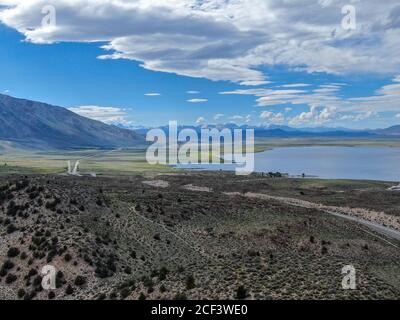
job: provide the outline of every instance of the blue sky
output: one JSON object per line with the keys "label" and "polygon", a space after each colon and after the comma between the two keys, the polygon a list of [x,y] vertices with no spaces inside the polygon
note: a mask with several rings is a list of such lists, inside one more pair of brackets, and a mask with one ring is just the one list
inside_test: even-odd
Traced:
{"label": "blue sky", "polygon": [[[42,9],[43,1],[30,1],[30,7],[20,1],[10,1],[13,5],[0,15],[0,85],[0,92],[18,97],[41,101],[69,108],[73,111],[109,123],[120,123],[129,126],[157,126],[176,119],[180,124],[227,123],[262,125],[321,126],[344,126],[353,128],[384,127],[400,123],[400,82],[397,56],[381,58],[377,48],[369,48],[372,55],[367,57],[364,49],[372,43],[368,36],[358,33],[352,39],[348,34],[329,42],[318,40],[320,34],[311,34],[316,39],[311,48],[304,47],[311,41],[304,40],[303,45],[290,48],[292,39],[274,55],[268,56],[273,50],[260,34],[259,26],[243,26],[240,19],[229,31],[229,24],[210,26],[222,34],[222,38],[210,39],[205,44],[191,43],[193,37],[210,30],[202,30],[201,20],[196,20],[200,30],[181,31],[183,35],[176,39],[176,30],[159,38],[164,26],[150,34],[146,26],[141,26],[145,31],[126,36],[105,29],[103,20],[93,21],[97,34],[85,34],[83,38],[74,39],[76,32],[67,36],[73,22],[71,13],[76,8],[57,6],[61,1],[52,1],[57,9],[57,17],[67,31],[59,33],[30,26],[35,5]],[[397,34],[398,30],[397,26],[382,30],[392,48],[398,45],[399,40],[393,40],[393,32]],[[168,26],[180,19],[185,23],[186,6],[175,18],[172,11]],[[219,10],[202,7],[202,17],[205,12],[215,15]],[[389,15],[397,6],[389,7],[379,15]],[[92,1],[96,7],[102,7],[106,1]],[[365,16],[365,26],[375,18]],[[375,66],[370,63],[374,59],[383,63]],[[272,10],[277,6],[275,1],[270,1]],[[292,38],[301,41],[300,32]],[[225,44],[225,33],[232,37]],[[160,12],[160,7],[154,7],[155,15]],[[135,7],[135,14],[142,14],[140,10]],[[320,4],[318,11],[326,8]],[[278,23],[277,28],[287,27]],[[38,9],[38,18],[43,13]],[[338,51],[342,56],[334,56]],[[257,55],[260,50],[267,50]]]}

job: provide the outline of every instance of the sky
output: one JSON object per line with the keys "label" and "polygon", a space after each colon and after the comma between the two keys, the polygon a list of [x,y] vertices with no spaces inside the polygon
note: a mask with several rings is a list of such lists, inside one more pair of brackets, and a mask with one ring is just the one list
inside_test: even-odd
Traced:
{"label": "sky", "polygon": [[108,123],[131,127],[163,125],[175,120],[180,124],[200,124],[230,123],[266,126],[275,125],[288,125],[294,127],[317,127],[380,128],[400,124],[400,3],[395,0],[213,0],[0,0],[0,93],[62,106],[82,115]]}

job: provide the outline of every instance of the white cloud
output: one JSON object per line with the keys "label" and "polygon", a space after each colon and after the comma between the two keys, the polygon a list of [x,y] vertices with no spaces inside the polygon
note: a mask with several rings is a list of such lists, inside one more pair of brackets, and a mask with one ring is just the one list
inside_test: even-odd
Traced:
{"label": "white cloud", "polygon": [[[314,72],[362,74],[366,72],[386,74],[400,73],[400,23],[398,17],[400,9],[398,0],[385,0],[376,5],[376,0],[366,0],[354,3],[357,9],[357,29],[350,32],[341,28],[341,7],[349,1],[341,0],[321,0],[317,1],[301,0],[237,0],[233,1],[211,0],[200,1],[194,0],[141,0],[131,1],[109,0],[0,0],[0,5],[10,5],[0,9],[0,21],[23,34],[27,40],[36,43],[77,42],[90,42],[107,43],[103,47],[106,52],[101,59],[126,59],[139,61],[143,68],[193,77],[232,81],[244,85],[259,85],[268,83],[268,76],[258,69],[262,66],[284,65],[293,69]],[[54,5],[57,13],[57,24],[53,27],[41,26],[43,5]]]}
{"label": "white cloud", "polygon": [[126,119],[127,113],[123,109],[114,107],[89,106],[79,106],[75,107],[69,108],[69,110],[80,115],[85,117],[103,122],[107,124],[124,124],[126,125],[134,123]]}
{"label": "white cloud", "polygon": [[311,126],[324,124],[334,119],[336,115],[336,110],[333,108],[323,108],[311,107],[308,112],[303,112],[289,120],[289,124],[294,126],[311,125]]}
{"label": "white cloud", "polygon": [[229,118],[232,120],[243,120],[244,118],[244,117],[239,115],[235,115]]}
{"label": "white cloud", "polygon": [[293,110],[293,108],[287,107],[286,109],[285,107],[285,112],[289,112]]}
{"label": "white cloud", "polygon": [[200,117],[196,120],[196,124],[202,125],[200,124],[205,124],[206,121],[204,117]]}
{"label": "white cloud", "polygon": [[191,99],[187,100],[187,102],[192,103],[203,103],[208,102],[208,99],[198,98],[200,99]]}
{"label": "white cloud", "polygon": [[218,113],[220,114],[216,114],[214,117],[214,120],[218,120],[224,117],[224,114]]}
{"label": "white cloud", "polygon": [[185,92],[188,94],[198,94],[201,92],[192,90],[190,91]]}
{"label": "white cloud", "polygon": [[147,93],[143,95],[147,96],[161,96],[161,94],[159,93]]}
{"label": "white cloud", "polygon": [[400,114],[396,114],[395,116],[396,118],[400,118]]}
{"label": "white cloud", "polygon": [[[329,110],[335,110],[338,115],[337,119],[349,119],[360,120],[372,118],[378,116],[380,112],[398,112],[400,104],[400,76],[393,77],[393,83],[384,86],[378,89],[374,95],[361,97],[345,98],[341,94],[340,90],[347,84],[334,83],[322,84],[317,89],[311,90],[297,90],[267,89],[263,88],[259,89],[241,89],[228,92],[222,92],[219,94],[250,95],[256,96],[256,106],[263,107],[269,107],[289,105],[291,109],[305,105],[316,112],[317,108]],[[325,119],[313,116],[306,112],[293,119],[294,123],[306,122],[308,116],[317,122],[321,123]]]}
{"label": "white cloud", "polygon": [[235,115],[229,118],[229,119],[233,121],[234,122],[238,122],[249,123],[251,120],[251,115],[242,116],[240,115]]}
{"label": "white cloud", "polygon": [[280,124],[284,123],[285,119],[285,116],[281,113],[275,113],[271,111],[263,111],[262,113],[261,111],[260,118],[262,119],[268,123],[271,124]]}
{"label": "white cloud", "polygon": [[306,87],[312,86],[310,85],[312,84],[298,83],[296,84],[287,84],[279,86],[279,87],[288,88]]}

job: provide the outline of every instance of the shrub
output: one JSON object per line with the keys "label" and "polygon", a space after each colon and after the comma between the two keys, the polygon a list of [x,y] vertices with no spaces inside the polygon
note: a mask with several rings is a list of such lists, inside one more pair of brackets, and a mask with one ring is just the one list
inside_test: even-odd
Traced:
{"label": "shrub", "polygon": [[95,270],[96,276],[98,276],[100,278],[107,278],[109,275],[106,267],[102,265],[98,265]]}
{"label": "shrub", "polygon": [[12,261],[8,260],[4,262],[2,268],[4,268],[6,270],[10,270],[14,267],[14,263]]}
{"label": "shrub", "polygon": [[161,281],[166,279],[166,275],[167,275],[169,271],[168,270],[166,267],[162,267],[159,272],[159,280],[161,280]]}
{"label": "shrub", "polygon": [[20,254],[20,250],[17,248],[13,247],[9,249],[7,253],[7,256],[11,258],[18,256]]}
{"label": "shrub", "polygon": [[131,274],[132,273],[131,268],[127,266],[126,268],[125,266],[124,272],[127,274]]}
{"label": "shrub", "polygon": [[72,260],[72,256],[68,253],[66,255],[65,253],[64,259],[67,263],[68,262]]}
{"label": "shrub", "polygon": [[191,289],[195,288],[195,280],[193,276],[194,275],[191,275],[187,276],[185,283],[186,281],[186,288],[187,290],[191,290]]}
{"label": "shrub", "polygon": [[18,290],[17,294],[18,298],[22,299],[25,295],[26,294],[25,290],[21,288],[21,289]]}
{"label": "shrub", "polygon": [[33,286],[37,287],[41,285],[42,281],[42,276],[38,275],[34,278],[33,282]]}
{"label": "shrub", "polygon": [[100,300],[105,300],[106,298],[106,294],[105,293],[101,293],[98,297],[97,299]]}
{"label": "shrub", "polygon": [[82,276],[77,276],[74,283],[75,283],[76,286],[83,286],[86,282],[86,278]]}
{"label": "shrub", "polygon": [[187,296],[183,293],[178,293],[174,296],[174,300],[187,300]]}
{"label": "shrub", "polygon": [[179,266],[177,270],[180,274],[181,273],[185,271],[185,268],[183,266]]}
{"label": "shrub", "polygon": [[147,277],[146,276],[143,280],[143,285],[146,287],[152,287],[154,284],[151,278]]}
{"label": "shrub", "polygon": [[243,287],[245,286],[239,286],[236,293],[236,299],[240,300],[244,300],[247,296],[247,290]]}
{"label": "shrub", "polygon": [[15,232],[16,230],[17,232],[17,229],[13,224],[9,224],[7,227],[7,234],[11,234]]}
{"label": "shrub", "polygon": [[141,292],[138,299],[141,300],[146,300],[146,296],[142,293],[144,292]]}
{"label": "shrub", "polygon": [[115,300],[117,297],[117,296],[116,292],[112,292],[109,297],[111,300]]}
{"label": "shrub", "polygon": [[17,276],[13,274],[8,274],[5,281],[7,283],[5,284],[10,284],[16,281],[17,280]]}
{"label": "shrub", "polygon": [[70,295],[73,294],[74,290],[70,284],[69,283],[65,291],[66,295]]}
{"label": "shrub", "polygon": [[128,288],[125,288],[121,290],[120,293],[121,298],[124,299],[128,297],[130,293],[130,292]]}
{"label": "shrub", "polygon": [[55,294],[52,290],[50,293],[49,291],[48,298],[50,300],[51,300],[55,298]]}
{"label": "shrub", "polygon": [[39,272],[37,270],[32,268],[32,270],[31,268],[28,274],[28,276],[29,278],[37,274]]}
{"label": "shrub", "polygon": [[6,276],[8,272],[5,268],[1,268],[0,271],[0,277],[2,277]]}

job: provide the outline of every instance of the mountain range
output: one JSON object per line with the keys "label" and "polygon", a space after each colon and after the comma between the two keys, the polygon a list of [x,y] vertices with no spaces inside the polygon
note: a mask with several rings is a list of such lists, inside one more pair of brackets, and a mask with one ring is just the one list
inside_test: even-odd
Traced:
{"label": "mountain range", "polygon": [[136,146],[145,141],[143,136],[131,130],[121,128],[83,117],[64,108],[51,105],[44,103],[21,99],[16,98],[0,94],[0,140],[13,142],[16,145],[28,148],[37,148],[42,149],[53,148],[58,149],[81,148],[107,148],[130,147]]}
{"label": "mountain range", "polygon": [[[240,129],[244,130],[249,129],[253,129],[255,133],[255,137],[262,138],[314,138],[365,138],[391,138],[400,137],[400,125],[384,129],[373,130],[367,129],[363,130],[359,130],[344,128],[314,127],[312,128],[295,128],[283,125],[256,126],[246,125],[239,125],[232,123],[228,123],[224,124],[212,124],[192,126],[188,125],[184,125],[178,126],[178,131],[186,128],[195,130],[199,134],[201,133],[201,129],[205,128],[214,129],[212,128],[221,129],[225,128],[234,129]],[[133,129],[136,132],[144,136],[151,128],[142,127]],[[169,126],[162,126],[160,127],[156,127],[164,130],[168,134],[169,130]]]}
{"label": "mountain range", "polygon": [[[150,128],[143,127],[133,128],[120,127],[116,125],[108,125],[102,122],[86,118],[70,111],[66,108],[50,105],[45,103],[22,99],[0,94],[0,141],[11,143],[20,147],[35,149],[48,149],[115,148],[138,147],[146,144],[145,135]],[[253,126],[247,125],[239,126],[233,123],[216,125],[206,125],[210,128],[254,129],[256,138],[319,138],[393,138],[400,137],[400,125],[384,129],[372,130],[355,130],[344,128],[294,128],[287,126],[272,125],[268,126]],[[180,126],[179,129],[186,128],[193,128],[199,133],[204,126]],[[168,133],[168,126],[161,126],[164,130]]]}

